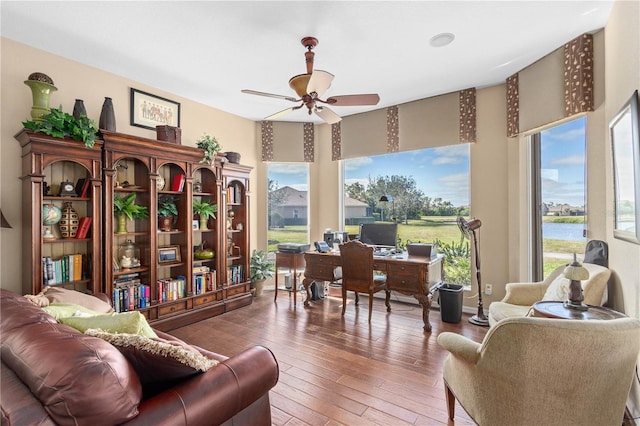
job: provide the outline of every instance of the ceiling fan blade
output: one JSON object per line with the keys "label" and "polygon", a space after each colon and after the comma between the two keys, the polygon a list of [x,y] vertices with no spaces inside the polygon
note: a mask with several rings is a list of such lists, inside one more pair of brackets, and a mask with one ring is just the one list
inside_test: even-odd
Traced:
{"label": "ceiling fan blade", "polygon": [[294,110],[298,108],[295,107],[292,107],[288,108],[273,114],[265,118],[264,120],[269,120],[273,119],[278,118],[289,113]]}
{"label": "ceiling fan blade", "polygon": [[317,93],[317,97],[321,97],[331,85],[334,75],[328,72],[320,70],[314,70],[311,76],[307,85],[307,94],[311,94],[313,92]]}
{"label": "ceiling fan blade", "polygon": [[348,95],[334,96],[330,97],[324,102],[335,106],[349,106],[372,105],[377,105],[380,99],[378,94],[357,94],[355,95]]}
{"label": "ceiling fan blade", "polygon": [[256,95],[269,97],[282,99],[294,102],[298,102],[299,100],[292,97],[281,95],[273,94],[262,92],[252,90],[244,89],[240,91],[243,92],[241,93]]}
{"label": "ceiling fan blade", "polygon": [[341,121],[341,117],[330,109],[326,107],[316,107],[315,110],[316,114],[321,118],[327,123],[329,124],[333,124],[338,122]]}

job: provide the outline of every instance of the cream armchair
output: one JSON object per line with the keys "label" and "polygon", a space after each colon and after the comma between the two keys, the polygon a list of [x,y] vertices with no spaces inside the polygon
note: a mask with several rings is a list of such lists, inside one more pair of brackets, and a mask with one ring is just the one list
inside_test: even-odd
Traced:
{"label": "cream armchair", "polygon": [[[528,283],[507,283],[506,288],[506,295],[501,301],[491,303],[489,307],[489,325],[493,326],[499,321],[505,318],[527,316],[531,314],[533,303],[543,300],[567,301],[569,282],[562,274],[566,266],[564,265],[555,269],[544,281]],[[599,265],[588,263],[581,264],[589,271],[589,279],[582,282],[584,300],[583,303],[591,305],[599,305],[603,303],[608,281],[611,273],[609,269]]]}
{"label": "cream armchair", "polygon": [[480,425],[501,426],[534,425],[621,425],[628,396],[634,376],[634,370],[640,351],[640,320],[631,318],[611,320],[566,320],[525,317],[505,319],[489,330],[481,344],[454,333],[441,333],[437,339],[438,343],[450,352],[444,362],[443,372],[449,417],[453,421],[456,399],[474,421]]}

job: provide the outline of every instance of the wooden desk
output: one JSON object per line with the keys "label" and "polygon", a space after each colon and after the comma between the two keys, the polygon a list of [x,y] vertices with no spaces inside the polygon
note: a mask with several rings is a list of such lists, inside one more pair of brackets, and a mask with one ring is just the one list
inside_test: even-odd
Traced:
{"label": "wooden desk", "polygon": [[586,311],[581,311],[572,309],[565,307],[563,302],[555,301],[542,301],[534,303],[533,307],[534,311],[541,316],[549,318],[566,319],[592,320],[594,319],[603,320],[607,320],[626,317],[626,315],[611,309],[605,307],[589,305],[589,309]]}
{"label": "wooden desk", "polygon": [[[424,331],[431,331],[431,325],[429,321],[429,312],[431,307],[432,295],[429,288],[441,281],[442,271],[443,255],[439,255],[435,258],[429,258],[404,255],[401,259],[393,256],[379,257],[374,257],[374,269],[386,273],[387,277],[386,283],[389,290],[413,296],[423,308]],[[328,253],[306,252],[304,258],[306,263],[305,276],[303,282],[307,295],[304,303],[307,307],[311,296],[309,289],[311,283],[315,281],[327,281],[332,282],[338,279],[334,274],[335,269],[342,266],[339,253]]]}
{"label": "wooden desk", "polygon": [[305,262],[304,253],[287,253],[278,251],[276,254],[275,270],[276,274],[275,279],[275,292],[274,301],[277,301],[278,291],[278,268],[287,268],[291,271],[293,271],[293,285],[292,290],[294,294],[294,306],[297,302],[297,274],[298,270],[302,271],[305,266]]}

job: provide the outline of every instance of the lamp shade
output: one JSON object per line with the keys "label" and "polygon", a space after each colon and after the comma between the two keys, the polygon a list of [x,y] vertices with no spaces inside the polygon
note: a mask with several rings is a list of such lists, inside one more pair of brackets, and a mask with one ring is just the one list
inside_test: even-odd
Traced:
{"label": "lamp shade", "polygon": [[379,200],[381,202],[388,202],[393,201],[393,198],[389,195],[382,195]]}
{"label": "lamp shade", "polygon": [[580,281],[585,280],[589,278],[589,274],[588,270],[578,263],[574,262],[566,267],[563,273],[566,278],[570,280],[575,280]]}

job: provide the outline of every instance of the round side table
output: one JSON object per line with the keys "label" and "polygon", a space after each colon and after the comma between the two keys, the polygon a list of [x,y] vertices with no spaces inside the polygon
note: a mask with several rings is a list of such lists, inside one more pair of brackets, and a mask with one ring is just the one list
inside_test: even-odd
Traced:
{"label": "round side table", "polygon": [[599,320],[607,320],[626,317],[626,315],[611,309],[604,307],[591,305],[587,305],[589,310],[583,311],[576,310],[564,306],[564,302],[554,301],[541,301],[535,303],[533,306],[535,313],[548,318],[567,319],[590,320],[596,319]]}

